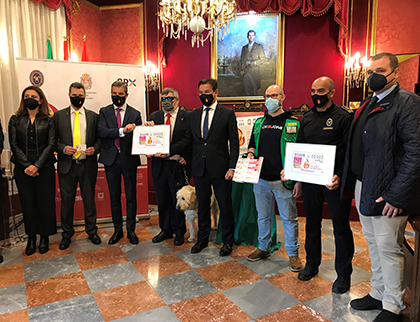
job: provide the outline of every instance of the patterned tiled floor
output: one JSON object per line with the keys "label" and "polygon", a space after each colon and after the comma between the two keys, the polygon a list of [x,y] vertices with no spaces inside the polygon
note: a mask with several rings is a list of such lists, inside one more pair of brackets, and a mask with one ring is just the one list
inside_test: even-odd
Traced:
{"label": "patterned tiled floor", "polygon": [[[0,267],[0,321],[16,322],[35,321],[69,321],[73,322],[114,321],[128,322],[135,321],[196,321],[256,321],[260,322],[275,321],[299,322],[306,321],[372,321],[379,311],[358,312],[351,309],[348,304],[352,298],[363,296],[370,290],[370,265],[367,247],[358,222],[352,222],[356,246],[351,290],[346,295],[331,294],[332,283],[336,277],[334,269],[334,246],[331,221],[323,220],[323,259],[318,276],[307,282],[298,281],[296,273],[289,271],[287,256],[283,247],[266,259],[256,262],[248,262],[245,257],[253,250],[254,246],[236,246],[231,256],[221,258],[218,254],[220,246],[211,244],[199,254],[190,254],[191,242],[175,247],[171,239],[159,244],[153,244],[150,239],[159,232],[157,216],[153,214],[149,220],[143,220],[138,223],[136,232],[140,240],[139,245],[131,245],[125,237],[117,245],[109,246],[107,241],[112,232],[111,225],[102,224],[99,232],[103,241],[101,245],[93,245],[83,232],[76,233],[70,248],[65,251],[58,250],[59,234],[51,238],[51,250],[43,255],[37,253],[29,257],[24,255],[24,245],[2,249],[5,261]],[[300,242],[304,242],[304,231],[305,218],[299,218]],[[278,238],[283,244],[282,225],[279,221]],[[300,258],[306,259],[303,244],[300,249]]]}

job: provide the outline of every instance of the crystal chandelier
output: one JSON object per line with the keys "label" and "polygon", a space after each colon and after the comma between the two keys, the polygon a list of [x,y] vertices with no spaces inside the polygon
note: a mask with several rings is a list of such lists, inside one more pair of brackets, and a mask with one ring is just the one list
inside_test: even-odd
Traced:
{"label": "crystal chandelier", "polygon": [[366,56],[360,59],[361,56],[359,52],[356,52],[353,57],[348,58],[345,64],[346,75],[345,76],[346,81],[346,85],[352,88],[358,88],[366,82],[367,78],[367,68],[370,64]]}
{"label": "crystal chandelier", "polygon": [[159,87],[159,79],[160,77],[158,68],[150,61],[147,61],[146,66],[143,67],[144,77],[145,81],[145,85],[148,91],[156,91]]}
{"label": "crystal chandelier", "polygon": [[[158,15],[162,23],[163,30],[166,36],[172,38],[179,40],[182,34],[187,40],[187,31],[190,30],[193,34],[191,41],[193,48],[195,44],[199,47],[201,42],[202,47],[207,39],[212,39],[213,32],[217,32],[221,41],[229,30],[229,21],[234,20],[236,16],[236,4],[235,0],[161,0],[159,4],[159,10]],[[202,34],[207,29],[207,35]]]}

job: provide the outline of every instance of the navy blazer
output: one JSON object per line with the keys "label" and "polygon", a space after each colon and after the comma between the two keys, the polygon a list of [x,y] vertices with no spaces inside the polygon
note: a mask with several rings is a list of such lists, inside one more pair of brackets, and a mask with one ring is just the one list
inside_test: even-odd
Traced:
{"label": "navy blazer", "polygon": [[[184,158],[187,163],[186,168],[188,173],[190,172],[191,164],[191,151],[190,147],[191,135],[189,117],[190,112],[184,110],[178,109],[177,117],[174,126],[170,148],[170,156],[178,154]],[[165,159],[157,157],[152,157],[152,176],[157,177],[160,175],[161,165],[165,160]],[[154,112],[150,115],[149,120],[154,122],[157,125],[165,124],[164,117],[164,112],[161,110],[159,110]]]}
{"label": "navy blazer", "polygon": [[[124,137],[120,137],[115,112],[114,105],[112,104],[100,109],[98,119],[98,129],[102,144],[99,162],[103,163],[105,166],[109,166],[113,164],[117,155],[118,151],[115,145],[115,139],[120,138],[120,155],[122,164],[126,167],[132,168],[140,165],[140,159],[139,155],[132,155],[132,145],[133,133],[126,133]],[[140,112],[127,104],[122,125],[123,128],[128,124],[133,123],[138,126],[143,124],[142,123]]]}
{"label": "navy blazer", "polygon": [[235,114],[233,110],[220,104],[217,104],[206,140],[204,140],[201,134],[201,119],[203,107],[197,108],[191,112],[190,120],[193,143],[192,175],[199,177],[204,175],[205,166],[210,177],[224,177],[226,173],[229,169],[234,169],[239,155],[239,144],[237,122]]}

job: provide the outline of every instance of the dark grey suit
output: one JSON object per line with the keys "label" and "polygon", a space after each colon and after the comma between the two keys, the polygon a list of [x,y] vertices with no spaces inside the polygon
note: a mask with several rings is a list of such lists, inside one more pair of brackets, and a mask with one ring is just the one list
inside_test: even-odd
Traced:
{"label": "dark grey suit", "polygon": [[85,109],[86,114],[86,147],[94,147],[95,151],[92,156],[86,156],[86,160],[78,163],[74,160],[72,156],[64,153],[65,146],[73,146],[73,133],[71,125],[71,109],[68,107],[54,113],[54,120],[56,131],[57,142],[56,149],[58,156],[58,166],[59,182],[61,198],[61,223],[63,231],[62,238],[71,238],[74,233],[73,222],[74,205],[77,187],[78,182],[79,184],[84,206],[85,224],[85,230],[87,234],[93,234],[97,233],[96,218],[97,215],[95,201],[95,186],[97,175],[97,156],[101,146],[97,128],[98,116],[95,112]]}

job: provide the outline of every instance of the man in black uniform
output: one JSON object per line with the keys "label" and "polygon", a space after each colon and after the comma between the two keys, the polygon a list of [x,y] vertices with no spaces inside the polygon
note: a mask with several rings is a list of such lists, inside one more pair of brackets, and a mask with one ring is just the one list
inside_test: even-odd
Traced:
{"label": "man in black uniform", "polygon": [[334,103],[332,99],[335,93],[333,81],[327,77],[320,77],[313,82],[311,91],[314,107],[305,113],[301,121],[298,142],[303,143],[331,145],[336,145],[336,150],[334,174],[331,184],[324,186],[302,182],[302,195],[306,218],[306,232],[305,247],[307,255],[305,268],[298,275],[299,280],[308,281],[318,273],[318,268],[321,262],[321,225],[324,199],[327,201],[333,222],[335,245],[336,250],[335,267],[338,276],[333,285],[332,290],[336,293],[346,293],[350,287],[350,276],[352,272],[352,260],[354,252],[354,244],[353,237],[349,222],[351,199],[340,200],[340,179],[342,175],[346,146],[349,130],[353,116],[347,111]]}

